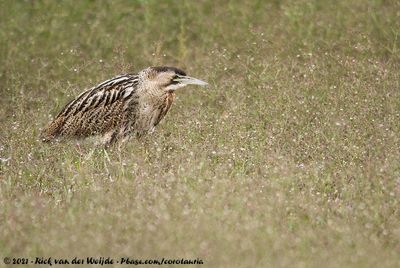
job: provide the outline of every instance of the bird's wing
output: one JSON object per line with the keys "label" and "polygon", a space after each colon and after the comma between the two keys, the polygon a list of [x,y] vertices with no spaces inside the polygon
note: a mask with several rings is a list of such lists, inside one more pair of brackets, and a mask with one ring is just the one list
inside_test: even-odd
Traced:
{"label": "bird's wing", "polygon": [[[138,75],[126,74],[115,77],[100,84],[84,92],[67,104],[50,124],[47,128],[44,129],[41,136],[43,140],[50,140],[60,136],[66,135],[70,136],[79,135],[89,135],[92,131],[89,129],[88,122],[93,126],[93,124],[105,124],[107,118],[103,118],[103,121],[101,117],[110,117],[117,102],[122,103],[129,99],[129,98],[136,90],[138,83]],[[94,126],[97,130],[101,129],[101,126]]]}
{"label": "bird's wing", "polygon": [[110,105],[116,101],[121,99],[128,98],[136,89],[138,82],[138,78],[136,75],[124,74],[113,78],[109,80],[105,81],[94,87],[82,93],[76,98],[68,103],[61,111],[56,118],[62,116],[67,117],[71,115],[75,115],[81,112],[85,112],[91,109],[94,109],[98,107]]}

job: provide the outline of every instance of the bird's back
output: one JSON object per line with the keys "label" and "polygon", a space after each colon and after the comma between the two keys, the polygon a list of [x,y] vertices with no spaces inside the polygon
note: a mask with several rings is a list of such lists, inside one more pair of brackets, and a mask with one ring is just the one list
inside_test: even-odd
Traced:
{"label": "bird's back", "polygon": [[125,74],[106,81],[84,92],[66,105],[56,117],[41,133],[41,139],[44,141],[50,141],[62,137],[85,137],[98,134],[104,134],[116,128],[126,120],[129,120],[128,116],[132,114],[129,110],[136,106],[131,104],[135,101],[135,94],[138,82],[138,76],[130,74]]}

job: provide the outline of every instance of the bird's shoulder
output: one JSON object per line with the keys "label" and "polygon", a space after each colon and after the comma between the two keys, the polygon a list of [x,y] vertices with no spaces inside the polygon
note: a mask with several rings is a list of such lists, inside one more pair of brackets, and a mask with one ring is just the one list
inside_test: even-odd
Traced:
{"label": "bird's shoulder", "polygon": [[135,74],[121,74],[103,82],[83,92],[78,96],[67,104],[56,117],[62,116],[66,117],[68,116],[75,115],[80,112],[83,112],[100,107],[104,107],[113,103],[117,101],[129,98],[136,90],[137,86],[139,82],[139,77]]}

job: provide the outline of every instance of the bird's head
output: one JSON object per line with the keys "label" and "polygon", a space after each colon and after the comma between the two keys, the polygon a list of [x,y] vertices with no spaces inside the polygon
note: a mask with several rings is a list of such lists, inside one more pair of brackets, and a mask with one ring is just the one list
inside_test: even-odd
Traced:
{"label": "bird's head", "polygon": [[196,85],[205,86],[209,84],[201,80],[191,77],[187,76],[183,70],[173,67],[159,66],[157,67],[150,67],[140,72],[138,76],[142,78],[142,81],[146,81],[146,83],[151,84],[155,88],[160,89],[164,91],[171,92],[175,91],[176,89],[184,87],[188,85]]}

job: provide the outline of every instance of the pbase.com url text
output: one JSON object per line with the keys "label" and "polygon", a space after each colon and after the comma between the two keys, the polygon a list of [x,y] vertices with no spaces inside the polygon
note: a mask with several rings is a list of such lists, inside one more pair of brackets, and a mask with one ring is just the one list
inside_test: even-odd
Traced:
{"label": "pbase.com url text", "polygon": [[107,265],[113,265],[117,264],[126,265],[180,265],[201,265],[204,263],[203,260],[198,258],[194,259],[188,259],[180,258],[172,259],[168,258],[150,259],[139,259],[127,257],[114,258],[110,257],[92,257],[80,258],[76,257],[70,258],[37,257],[31,258],[25,258],[5,257],[3,260],[4,263],[10,265],[18,264],[19,265],[27,264],[32,265],[46,265],[50,266],[57,265],[80,265],[84,264],[89,265],[98,265],[102,266]]}

